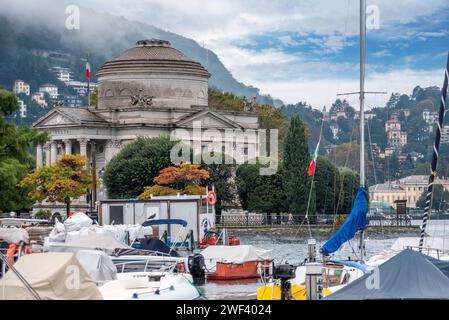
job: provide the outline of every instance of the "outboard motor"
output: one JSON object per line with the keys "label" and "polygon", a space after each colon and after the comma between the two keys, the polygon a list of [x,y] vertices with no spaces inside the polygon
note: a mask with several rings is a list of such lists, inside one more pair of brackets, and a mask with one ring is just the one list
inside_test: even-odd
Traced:
{"label": "outboard motor", "polygon": [[279,279],[281,282],[281,300],[291,300],[291,286],[289,281],[288,280],[295,278],[296,274],[295,275],[296,267],[296,266],[291,265],[287,264],[283,264],[283,265],[274,266],[273,271],[273,278],[275,279]]}
{"label": "outboard motor", "polygon": [[193,281],[195,285],[203,285],[205,282],[205,265],[204,258],[200,253],[196,253],[194,254],[189,256],[188,259],[188,266],[191,276],[192,274]]}

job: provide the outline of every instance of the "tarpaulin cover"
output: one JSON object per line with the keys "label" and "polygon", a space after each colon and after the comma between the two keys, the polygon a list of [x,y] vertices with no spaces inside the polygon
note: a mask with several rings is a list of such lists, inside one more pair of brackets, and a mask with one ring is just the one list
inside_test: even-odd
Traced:
{"label": "tarpaulin cover", "polygon": [[81,250],[76,253],[76,257],[81,264],[87,272],[91,278],[93,280],[100,283],[105,281],[116,280],[117,269],[112,261],[111,257],[104,252],[99,250]]}
{"label": "tarpaulin cover", "polygon": [[340,228],[323,246],[320,250],[321,253],[326,256],[336,251],[347,241],[352,239],[356,233],[360,230],[364,230],[366,225],[367,204],[366,197],[366,191],[364,187],[359,187],[354,203],[353,207],[350,214],[343,225]]}
{"label": "tarpaulin cover", "polygon": [[29,243],[29,236],[28,231],[22,228],[0,228],[0,241],[4,241],[10,243],[19,244],[20,242]]}
{"label": "tarpaulin cover", "polygon": [[206,266],[210,272],[212,270],[216,267],[216,262],[236,263],[242,263],[250,261],[257,261],[270,260],[270,252],[273,250],[266,250],[250,245],[240,245],[238,246],[210,246],[205,249],[201,253],[204,258]]}
{"label": "tarpaulin cover", "polygon": [[[14,266],[43,300],[101,300],[103,298],[96,285],[89,276],[73,253],[35,253],[21,256]],[[13,300],[27,300],[34,299],[33,296],[25,286],[11,270],[6,273],[5,277],[0,280],[0,299]]]}
{"label": "tarpaulin cover", "polygon": [[[385,299],[449,299],[449,280],[447,273],[449,262],[439,261],[413,250],[408,249],[403,251],[381,265],[375,270],[371,274],[367,274],[327,297],[326,300],[362,300]],[[378,276],[377,281],[375,276]]]}

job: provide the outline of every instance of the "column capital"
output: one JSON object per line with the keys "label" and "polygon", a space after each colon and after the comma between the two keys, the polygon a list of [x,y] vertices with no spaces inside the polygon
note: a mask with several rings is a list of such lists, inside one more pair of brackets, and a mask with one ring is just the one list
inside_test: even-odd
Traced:
{"label": "column capital", "polygon": [[73,141],[70,139],[64,139],[61,141],[65,144],[72,144]]}
{"label": "column capital", "polygon": [[86,144],[88,143],[90,139],[86,138],[81,138],[76,140],[81,144]]}
{"label": "column capital", "polygon": [[108,146],[106,147],[115,148],[120,148],[121,146],[121,140],[119,139],[112,139],[108,140],[106,144]]}

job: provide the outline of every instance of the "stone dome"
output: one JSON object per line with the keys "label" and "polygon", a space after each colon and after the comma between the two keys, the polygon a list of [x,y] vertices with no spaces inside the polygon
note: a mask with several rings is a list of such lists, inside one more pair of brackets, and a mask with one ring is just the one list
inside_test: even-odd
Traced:
{"label": "stone dome", "polygon": [[170,42],[163,40],[152,39],[138,41],[135,47],[129,49],[116,58],[105,63],[97,72],[99,98],[98,103],[98,109],[113,108],[130,106],[130,98],[138,94],[152,98],[152,105],[161,107],[182,108],[189,108],[193,105],[207,106],[207,91],[210,74],[201,64],[190,59],[177,49],[171,47]]}

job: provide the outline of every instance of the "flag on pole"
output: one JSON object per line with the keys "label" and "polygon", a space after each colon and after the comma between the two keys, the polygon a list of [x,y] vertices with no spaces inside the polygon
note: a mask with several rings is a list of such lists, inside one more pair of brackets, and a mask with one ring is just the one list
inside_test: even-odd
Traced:
{"label": "flag on pole", "polygon": [[316,165],[318,154],[320,142],[319,140],[318,143],[314,152],[313,157],[312,155],[312,160],[309,165],[308,170],[308,175],[309,177],[314,175],[316,167]]}
{"label": "flag on pole", "polygon": [[86,77],[89,81],[91,78],[90,63],[88,62],[86,62]]}

